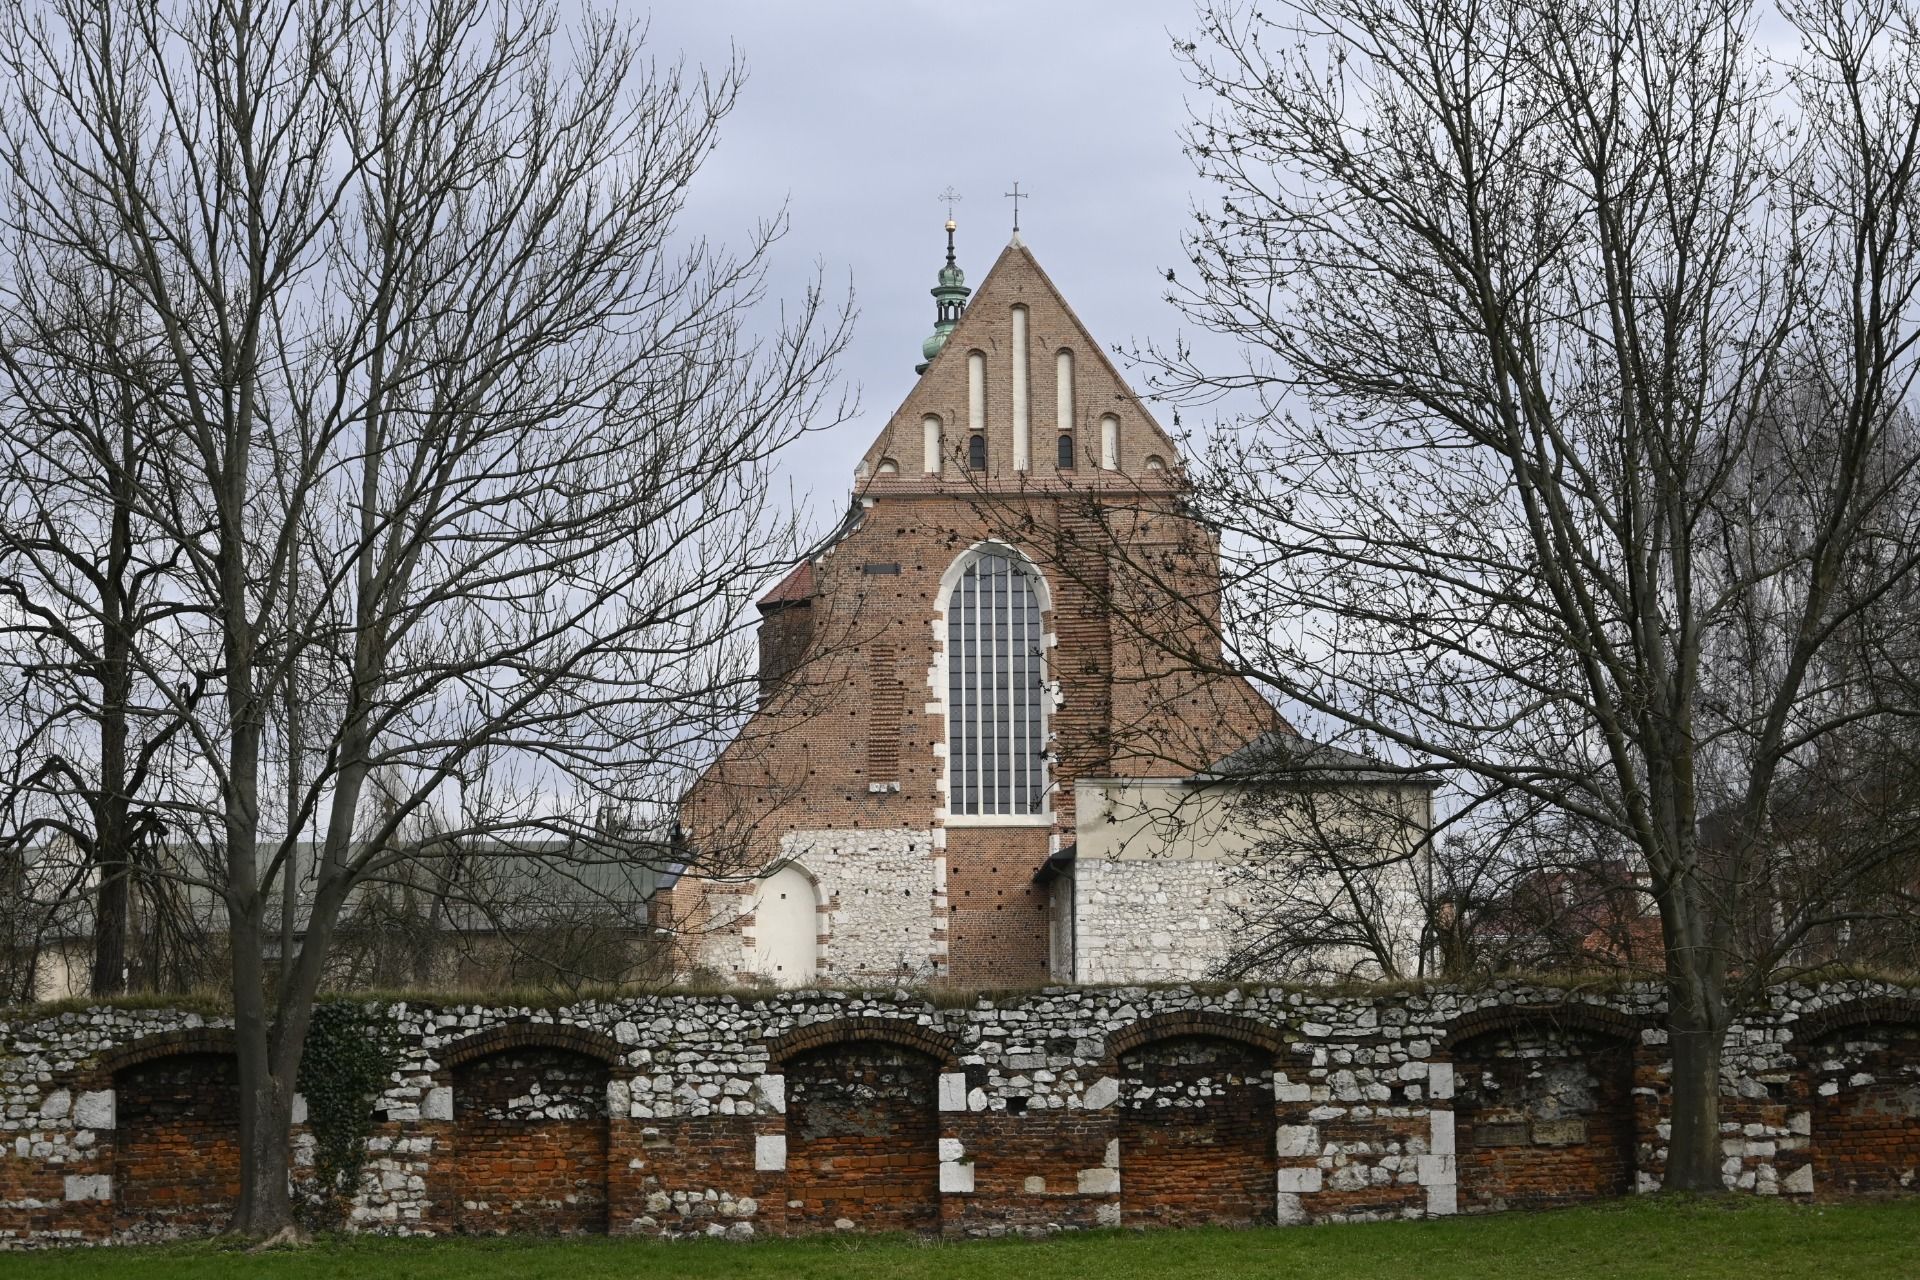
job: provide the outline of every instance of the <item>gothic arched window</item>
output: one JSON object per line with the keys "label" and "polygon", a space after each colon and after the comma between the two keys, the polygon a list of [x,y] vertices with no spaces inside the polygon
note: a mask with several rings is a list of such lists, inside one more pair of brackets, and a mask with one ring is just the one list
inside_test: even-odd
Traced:
{"label": "gothic arched window", "polygon": [[984,434],[976,433],[970,436],[968,443],[967,466],[974,470],[984,470],[987,464],[986,442]]}
{"label": "gothic arched window", "polygon": [[1057,458],[1057,467],[1061,470],[1070,470],[1076,467],[1073,435],[1063,433],[1058,437]]}
{"label": "gothic arched window", "polygon": [[1046,790],[1045,730],[1046,696],[1040,583],[1033,568],[1007,548],[983,547],[967,554],[947,600],[948,809],[955,816],[1010,816],[1044,814]]}

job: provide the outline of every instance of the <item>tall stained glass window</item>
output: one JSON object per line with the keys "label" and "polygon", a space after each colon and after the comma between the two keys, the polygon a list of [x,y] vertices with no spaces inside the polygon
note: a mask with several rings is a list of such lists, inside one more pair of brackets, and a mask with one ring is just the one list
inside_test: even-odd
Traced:
{"label": "tall stained glass window", "polygon": [[1044,659],[1039,593],[1032,568],[1008,552],[988,549],[972,552],[947,602],[949,810],[956,815],[1031,815],[1045,812]]}

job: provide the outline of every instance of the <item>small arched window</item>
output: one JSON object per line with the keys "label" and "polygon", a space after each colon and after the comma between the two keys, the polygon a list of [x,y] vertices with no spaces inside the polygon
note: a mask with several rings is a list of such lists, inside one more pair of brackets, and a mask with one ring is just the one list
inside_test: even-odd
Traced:
{"label": "small arched window", "polygon": [[896,475],[899,469],[897,461],[890,457],[884,457],[879,460],[877,471],[879,475]]}
{"label": "small arched window", "polygon": [[948,806],[954,816],[1009,816],[1043,814],[1046,794],[1044,645],[1038,576],[1031,566],[1006,547],[985,546],[967,553],[947,600],[946,627],[947,650]]}
{"label": "small arched window", "polygon": [[970,469],[977,470],[984,470],[987,465],[987,455],[986,442],[984,434],[977,433],[970,435],[968,443],[967,464]]}
{"label": "small arched window", "polygon": [[1058,437],[1058,446],[1057,467],[1062,470],[1071,470],[1076,468],[1074,438],[1071,434],[1063,433]]}

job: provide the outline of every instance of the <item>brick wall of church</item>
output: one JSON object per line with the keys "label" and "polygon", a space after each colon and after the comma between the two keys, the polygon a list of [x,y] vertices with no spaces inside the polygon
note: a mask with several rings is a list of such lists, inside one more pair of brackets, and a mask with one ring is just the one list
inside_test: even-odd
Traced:
{"label": "brick wall of church", "polygon": [[[1604,994],[1509,982],[1486,989],[1333,994],[1275,988],[1070,987],[941,1007],[909,995],[658,996],[592,1000],[557,1009],[385,1005],[403,1059],[380,1098],[352,1229],[390,1233],[603,1231],[670,1236],[899,1229],[953,1236],[1120,1225],[1323,1221],[1432,1216],[1584,1201],[1657,1188],[1665,1155],[1667,1052],[1660,990],[1648,986]],[[99,1010],[13,1015],[0,1030],[0,1239],[17,1245],[206,1234],[221,1226],[234,1194],[232,1033],[179,1010]],[[1729,1033],[1722,1097],[1727,1187],[1752,1194],[1825,1197],[1915,1190],[1920,1174],[1911,1092],[1920,1061],[1920,989],[1850,981],[1782,987]],[[312,1158],[305,1140],[294,1143],[296,1176]]]}
{"label": "brick wall of church", "polygon": [[[1123,680],[1117,695],[1106,605],[1091,585],[1066,573],[1048,573],[1044,554],[1060,545],[1041,531],[1020,542],[1046,574],[1052,603],[1043,625],[1058,641],[1048,651],[1048,674],[1060,691],[1051,715],[1050,826],[976,826],[945,818],[943,638],[936,627],[940,578],[957,556],[996,531],[991,512],[969,508],[965,500],[922,495],[883,502],[817,564],[813,654],[690,798],[687,820],[696,837],[744,816],[760,866],[794,857],[823,884],[855,885],[826,920],[825,972],[850,978],[945,976],[958,983],[1018,984],[1047,978],[1047,895],[1031,879],[1053,849],[1073,841],[1073,783],[1077,777],[1110,775],[1117,740],[1153,740],[1162,752],[1181,750],[1196,769],[1263,727],[1214,705],[1188,710],[1211,738],[1151,728],[1139,680]],[[739,885],[715,888],[691,879],[674,890],[662,910],[686,922],[697,965],[729,975],[750,972],[751,921],[733,925],[748,903]],[[937,859],[944,859],[945,906],[921,912],[919,904],[938,882]],[[857,904],[885,887],[889,905],[879,915],[864,915]],[[900,914],[911,901],[921,930],[911,941],[902,936]],[[1127,702],[1132,720],[1116,735],[1110,710],[1116,696]],[[893,847],[901,833],[941,833],[903,853]],[[1037,526],[1061,513],[1041,503],[1032,509]],[[897,705],[875,698],[876,685],[898,692]]]}

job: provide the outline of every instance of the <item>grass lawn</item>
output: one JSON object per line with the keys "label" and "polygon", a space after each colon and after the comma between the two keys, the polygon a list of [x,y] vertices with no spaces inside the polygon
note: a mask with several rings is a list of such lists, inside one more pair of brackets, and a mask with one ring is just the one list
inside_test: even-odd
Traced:
{"label": "grass lawn", "polygon": [[1721,1204],[1626,1201],[1588,1209],[1435,1221],[1256,1230],[1138,1233],[1110,1231],[1028,1240],[935,1243],[880,1237],[730,1243],[629,1241],[423,1241],[326,1239],[305,1250],[253,1257],[211,1243],[115,1250],[78,1249],[0,1256],[0,1275],[30,1280],[217,1280],[227,1277],[304,1280],[584,1280],[666,1277],[966,1280],[975,1277],[1059,1280],[1090,1275],[1101,1280],[1312,1276],[1338,1280],[1539,1277],[1689,1277],[1773,1280],[1795,1277],[1920,1277],[1920,1199],[1807,1207],[1747,1199]]}

